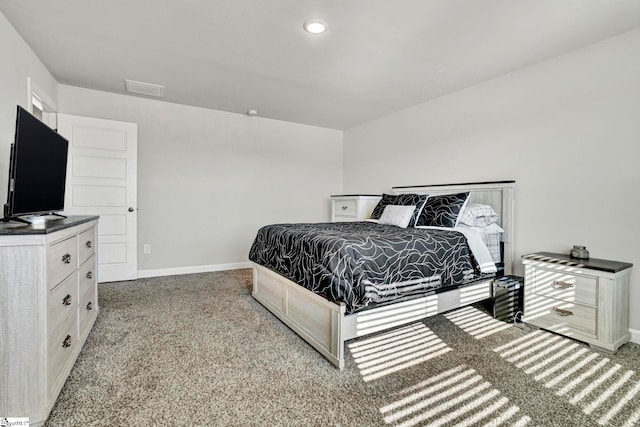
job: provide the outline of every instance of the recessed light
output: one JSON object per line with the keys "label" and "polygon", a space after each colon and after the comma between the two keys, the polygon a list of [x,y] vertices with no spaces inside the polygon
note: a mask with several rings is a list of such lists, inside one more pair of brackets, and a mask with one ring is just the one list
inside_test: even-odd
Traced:
{"label": "recessed light", "polygon": [[254,109],[250,109],[245,113],[249,116],[256,116],[258,115],[258,111]]}
{"label": "recessed light", "polygon": [[327,22],[321,19],[311,19],[306,21],[303,26],[304,30],[310,33],[315,34],[319,34],[324,32],[327,30],[328,26]]}

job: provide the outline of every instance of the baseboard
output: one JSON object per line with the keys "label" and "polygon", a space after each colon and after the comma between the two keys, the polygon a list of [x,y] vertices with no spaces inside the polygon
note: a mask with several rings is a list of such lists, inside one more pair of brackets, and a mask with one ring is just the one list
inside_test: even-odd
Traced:
{"label": "baseboard", "polygon": [[250,262],[241,262],[237,263],[220,264],[170,268],[150,270],[138,270],[138,278],[146,278],[167,276],[189,274],[220,271],[243,269],[252,268],[253,264]]}
{"label": "baseboard", "polygon": [[632,329],[629,330],[631,335],[630,340],[632,342],[640,344],[640,330]]}

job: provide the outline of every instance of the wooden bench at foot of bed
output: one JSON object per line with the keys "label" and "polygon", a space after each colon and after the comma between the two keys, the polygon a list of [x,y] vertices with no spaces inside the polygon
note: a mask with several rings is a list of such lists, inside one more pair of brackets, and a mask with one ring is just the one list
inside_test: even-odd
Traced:
{"label": "wooden bench at foot of bed", "polygon": [[471,284],[409,300],[374,308],[351,314],[346,314],[346,307],[343,303],[339,304],[333,303],[288,279],[264,267],[254,263],[253,297],[336,366],[341,369],[345,367],[344,343],[348,340],[406,324],[492,297],[492,278]]}

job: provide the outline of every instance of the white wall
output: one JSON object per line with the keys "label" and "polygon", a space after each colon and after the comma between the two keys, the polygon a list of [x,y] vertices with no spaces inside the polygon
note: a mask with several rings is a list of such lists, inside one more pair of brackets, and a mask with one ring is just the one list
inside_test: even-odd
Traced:
{"label": "white wall", "polygon": [[[342,132],[334,130],[169,103],[160,101],[59,85],[59,110],[63,113],[138,123],[138,249],[139,270],[154,270],[181,267],[218,265],[247,261],[249,248],[260,226],[280,222],[316,222],[329,220],[329,195],[342,192]],[[152,244],[151,255],[142,255],[142,244]]]}
{"label": "white wall", "polygon": [[16,106],[20,105],[26,108],[29,99],[27,85],[28,77],[56,103],[58,84],[51,74],[6,19],[4,15],[0,12],[0,55],[2,59],[0,67],[0,209],[8,199],[6,194],[10,153],[10,146],[14,138],[16,114]]}
{"label": "white wall", "polygon": [[[177,267],[204,266],[244,262],[258,227],[273,222],[327,221],[329,217],[329,195],[342,192],[342,132],[334,130],[192,107],[60,85],[0,12],[0,57],[4,59],[0,71],[0,206],[5,202],[10,148],[14,136],[16,104],[28,107],[27,76],[56,104],[60,112],[109,119],[136,122],[139,126],[138,181],[139,237],[139,268],[145,270],[171,269]],[[152,255],[142,255],[142,244],[152,244]]]}
{"label": "white wall", "polygon": [[[393,186],[516,179],[515,249],[517,258],[526,253],[541,251],[567,253],[573,244],[587,245],[592,257],[632,262],[635,266],[631,279],[631,327],[640,331],[640,312],[636,309],[640,298],[640,106],[640,29],[588,47],[345,131],[344,142],[344,189],[346,193],[388,191]],[[522,274],[522,264],[518,262],[516,272]]]}

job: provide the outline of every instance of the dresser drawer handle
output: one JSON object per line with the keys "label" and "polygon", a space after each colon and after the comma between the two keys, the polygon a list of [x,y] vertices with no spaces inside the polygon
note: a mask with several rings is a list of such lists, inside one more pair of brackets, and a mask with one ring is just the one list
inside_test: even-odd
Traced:
{"label": "dresser drawer handle", "polygon": [[87,280],[88,279],[92,279],[93,277],[93,275],[91,271],[88,271],[86,275]]}
{"label": "dresser drawer handle", "polygon": [[92,310],[93,308],[92,302],[88,302],[87,306],[86,307],[87,310]]}
{"label": "dresser drawer handle", "polygon": [[66,264],[70,264],[71,262],[71,254],[66,253],[68,254],[63,255],[61,259],[62,262]]}
{"label": "dresser drawer handle", "polygon": [[571,289],[575,288],[575,285],[571,283],[555,280],[554,280],[551,285],[554,289]]}
{"label": "dresser drawer handle", "polygon": [[86,248],[92,248],[92,242],[91,240],[87,240],[85,244]]}
{"label": "dresser drawer handle", "polygon": [[67,305],[65,306],[71,305],[71,299],[72,299],[71,295],[67,294],[62,301],[63,305]]}
{"label": "dresser drawer handle", "polygon": [[71,336],[69,335],[67,335],[62,344],[63,348],[67,348],[71,346]]}
{"label": "dresser drawer handle", "polygon": [[341,206],[342,210],[347,210],[348,208],[348,206],[342,206],[342,208]]}
{"label": "dresser drawer handle", "polygon": [[570,310],[562,309],[557,307],[553,307],[553,311],[560,316],[562,316],[564,317],[573,315],[573,312],[569,311]]}

